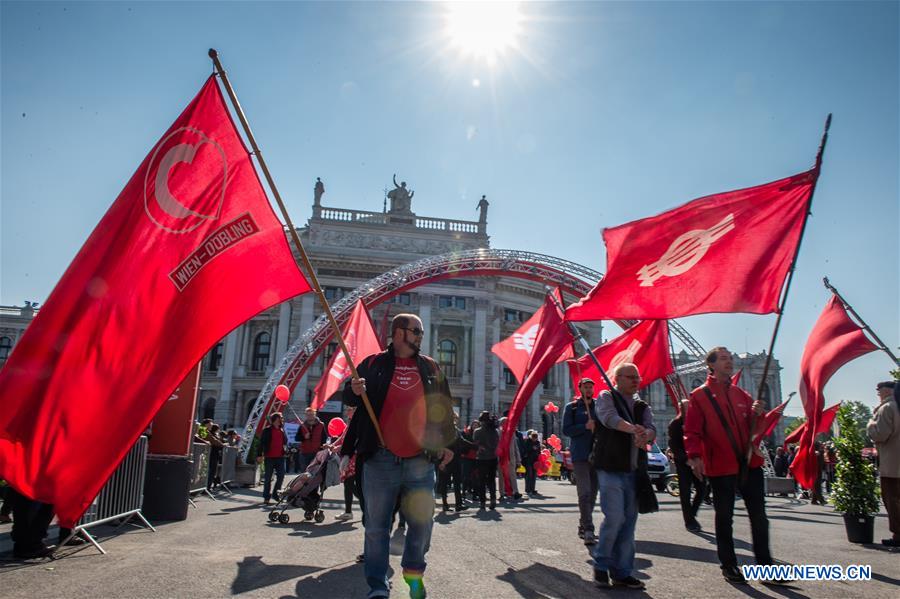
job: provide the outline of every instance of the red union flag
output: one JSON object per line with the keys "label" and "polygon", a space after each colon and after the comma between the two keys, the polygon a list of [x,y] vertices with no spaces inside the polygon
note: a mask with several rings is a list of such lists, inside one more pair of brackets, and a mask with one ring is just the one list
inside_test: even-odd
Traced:
{"label": "red union flag", "polygon": [[[614,339],[596,348],[592,352],[610,376],[615,368],[623,363],[634,363],[638,368],[642,378],[641,383],[642,388],[674,371],[669,350],[669,337],[667,320],[644,320],[633,326]],[[591,378],[595,383],[596,391],[607,389],[606,385],[590,356],[586,354],[577,359],[568,361],[571,378],[576,389],[580,380],[585,377]]]}
{"label": "red union flag", "polygon": [[664,319],[704,313],[725,312],[770,313],[776,311],[782,286],[796,251],[812,191],[818,172],[814,169],[798,175],[756,187],[704,197],[659,215],[604,230],[603,235],[607,250],[607,273],[585,298],[568,308],[566,318],[572,321],[611,319]]}
{"label": "red union flag", "polygon": [[828,381],[841,366],[862,355],[878,349],[866,336],[862,329],[850,319],[845,310],[843,303],[833,294],[814,326],[807,341],[800,363],[801,377],[799,393],[806,415],[808,425],[801,438],[798,453],[791,465],[791,471],[798,483],[809,490],[814,484],[816,476],[816,461],[814,445],[815,436],[820,433],[824,402],[823,390]]}
{"label": "red union flag", "polygon": [[[500,358],[520,383],[524,378],[529,360],[533,352],[544,308],[543,305],[537,312],[508,338],[495,344],[492,348],[492,352]],[[556,361],[562,361],[572,358],[575,354],[569,345]],[[557,289],[555,292],[557,299],[561,301]]]}
{"label": "red union flag", "polygon": [[[375,353],[380,352],[382,348],[369,315],[362,300],[358,300],[350,317],[342,328],[342,334],[353,362],[357,364],[364,358]],[[325,403],[340,387],[342,382],[351,375],[351,370],[342,351],[338,348],[332,356],[327,369],[315,387],[313,400],[311,406],[318,411]]]}
{"label": "red union flag", "polygon": [[269,205],[247,151],[231,119],[214,77],[210,77],[204,87],[150,152],[85,243],[25,333],[0,375],[4,405],[0,413],[0,475],[26,496],[54,505],[61,524],[71,527],[178,384],[217,340],[257,313],[311,288],[295,264],[282,226]]}
{"label": "red union flag", "polygon": [[548,370],[558,361],[559,356],[572,346],[573,339],[560,308],[561,304],[559,289],[554,289],[552,297],[548,294],[542,307],[540,323],[536,334],[532,351],[528,361],[525,374],[511,405],[509,416],[501,433],[501,438],[497,454],[500,458],[505,480],[507,471],[505,466],[508,462],[510,442],[517,424],[527,402]]}
{"label": "red union flag", "polygon": [[[841,402],[823,411],[818,423],[816,434],[826,433],[831,429],[838,410],[840,409]],[[805,433],[807,426],[807,422],[805,422],[785,437],[783,446],[787,448],[788,444],[799,443]]]}

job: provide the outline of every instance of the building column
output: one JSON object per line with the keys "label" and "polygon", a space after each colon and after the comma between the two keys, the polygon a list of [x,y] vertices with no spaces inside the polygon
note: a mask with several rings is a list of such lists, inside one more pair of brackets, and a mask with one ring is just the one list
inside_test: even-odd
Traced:
{"label": "building column", "polygon": [[472,374],[473,380],[473,412],[479,415],[485,406],[485,371],[486,325],[486,314],[488,301],[484,299],[475,299],[474,348],[473,352],[476,357],[474,361]]}
{"label": "building column", "polygon": [[290,301],[285,301],[280,306],[276,338],[274,363],[273,364],[276,368],[280,363],[281,359],[286,352],[289,342],[289,330],[291,310],[291,306]]}
{"label": "building column", "polygon": [[544,390],[543,384],[541,382],[537,387],[530,398],[528,408],[531,419],[530,427],[540,433],[542,429],[540,398]]}
{"label": "building column", "polygon": [[432,294],[419,294],[419,316],[423,324],[422,352],[429,356],[433,355],[431,345],[432,336],[431,324]]}
{"label": "building column", "polygon": [[[302,296],[300,312],[300,334],[297,336],[302,336],[312,325],[314,321],[314,316],[315,294],[310,293]],[[306,406],[307,402],[307,388],[308,382],[309,370],[308,368],[301,378],[296,387],[291,399],[292,403],[298,397]]]}
{"label": "building column", "polygon": [[[490,355],[492,369],[491,378],[492,382],[491,401],[492,406],[491,411],[496,410],[499,417],[500,415],[500,384],[501,364],[500,360],[493,352],[487,353],[487,348],[484,348],[485,356]],[[500,341],[500,318],[495,318],[492,323],[492,346]]]}
{"label": "building column", "polygon": [[222,379],[220,395],[216,402],[215,413],[215,420],[222,423],[229,419],[229,415],[235,413],[232,403],[231,393],[236,359],[236,354],[237,338],[242,325],[228,334],[225,339],[223,356],[220,371],[222,375]]}

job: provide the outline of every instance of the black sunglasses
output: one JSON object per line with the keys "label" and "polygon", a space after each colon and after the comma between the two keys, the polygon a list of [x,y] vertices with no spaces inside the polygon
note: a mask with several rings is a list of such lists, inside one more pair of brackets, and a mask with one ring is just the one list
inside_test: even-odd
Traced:
{"label": "black sunglasses", "polygon": [[402,330],[413,332],[414,336],[421,336],[424,334],[424,330],[417,328],[408,328],[402,327],[401,326]]}

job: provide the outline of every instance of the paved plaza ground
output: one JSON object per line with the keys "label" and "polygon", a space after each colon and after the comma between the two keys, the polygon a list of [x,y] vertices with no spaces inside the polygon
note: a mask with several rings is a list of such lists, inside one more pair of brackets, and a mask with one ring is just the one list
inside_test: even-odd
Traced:
{"label": "paved plaza ground", "polygon": [[[629,595],[659,599],[688,597],[883,598],[900,596],[900,553],[847,543],[841,516],[828,507],[820,507],[789,498],[768,499],[773,551],[777,559],[797,564],[871,564],[873,574],[870,582],[804,582],[776,588],[756,583],[741,587],[730,586],[720,576],[712,533],[693,535],[684,530],[676,497],[660,494],[661,512],[639,517],[637,536],[637,567],[648,588],[643,592],[615,589],[599,590],[592,585],[589,553],[576,536],[577,510],[575,487],[566,482],[538,481],[543,497],[483,513],[471,509],[459,515],[437,513],[426,581],[430,598],[573,598]],[[112,528],[99,528],[106,556],[89,546],[52,561],[13,562],[10,555],[9,524],[0,528],[0,597],[200,597],[343,598],[365,597],[367,588],[355,556],[362,551],[363,531],[357,509],[351,522],[337,522],[332,518],[342,510],[342,488],[330,488],[323,503],[327,518],[322,524],[302,523],[302,512],[293,509],[289,525],[268,524],[258,489],[240,490],[233,496],[220,495],[217,501],[201,498],[185,522],[159,524],[155,533],[134,528],[112,535]],[[752,563],[747,516],[741,507],[736,513],[735,534],[739,558]],[[408,596],[399,571],[399,545],[394,544],[391,564],[395,569],[392,598]],[[713,510],[705,506],[698,518],[706,531],[713,530]],[[886,515],[876,518],[876,541],[888,535]]]}

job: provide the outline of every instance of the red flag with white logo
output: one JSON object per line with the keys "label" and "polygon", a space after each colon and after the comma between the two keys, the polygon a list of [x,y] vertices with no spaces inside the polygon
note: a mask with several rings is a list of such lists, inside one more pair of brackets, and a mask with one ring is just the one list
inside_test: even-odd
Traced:
{"label": "red flag with white logo", "polygon": [[[383,350],[375,331],[374,326],[362,300],[358,300],[350,317],[342,328],[342,335],[354,364],[356,365],[364,358]],[[343,381],[351,375],[351,370],[342,351],[336,350],[330,360],[328,367],[315,387],[313,400],[311,406],[318,411],[332,395],[340,388]]]}
{"label": "red flag with white logo", "polygon": [[842,303],[836,296],[832,295],[814,326],[807,341],[800,363],[801,377],[799,393],[809,425],[801,438],[797,455],[791,465],[791,472],[800,485],[808,489],[812,488],[816,479],[815,436],[820,432],[824,401],[823,390],[828,381],[841,366],[858,357],[878,349],[866,336],[861,327],[851,320]]}
{"label": "red flag with white logo", "polygon": [[659,215],[604,230],[603,235],[607,250],[607,273],[587,296],[567,309],[566,316],[571,321],[610,319],[664,319],[704,313],[725,312],[770,313],[776,311],[781,290],[798,245],[818,170],[813,170],[760,186],[703,197]]}
{"label": "red flag with white logo", "polygon": [[[520,383],[524,378],[528,363],[533,351],[544,308],[543,306],[508,338],[493,345],[492,352],[500,358]],[[571,345],[562,354],[557,361],[563,361],[575,357]]]}
{"label": "red flag with white logo", "polygon": [[[617,366],[624,363],[632,363],[637,366],[642,378],[640,388],[644,387],[674,371],[669,350],[669,340],[668,323],[664,320],[644,320],[626,330],[619,336],[599,346],[592,351],[610,377]],[[606,384],[589,355],[585,354],[576,360],[569,360],[568,364],[574,388],[577,389],[579,381],[584,377],[591,378],[595,384],[595,391],[599,392],[607,388]]]}
{"label": "red flag with white logo", "polygon": [[562,304],[558,287],[546,298],[542,308],[541,316],[532,351],[527,364],[526,372],[510,407],[509,416],[502,431],[498,452],[502,466],[501,471],[506,476],[511,438],[527,402],[547,372],[567,349],[571,349],[573,339],[560,308]]}
{"label": "red flag with white logo", "polygon": [[27,497],[53,504],[61,524],[71,527],[178,384],[217,340],[252,316],[311,288],[295,263],[282,226],[268,202],[246,148],[235,127],[214,77],[210,77],[203,88],[149,153],[76,256],[0,372],[4,405],[0,413],[0,475]]}

